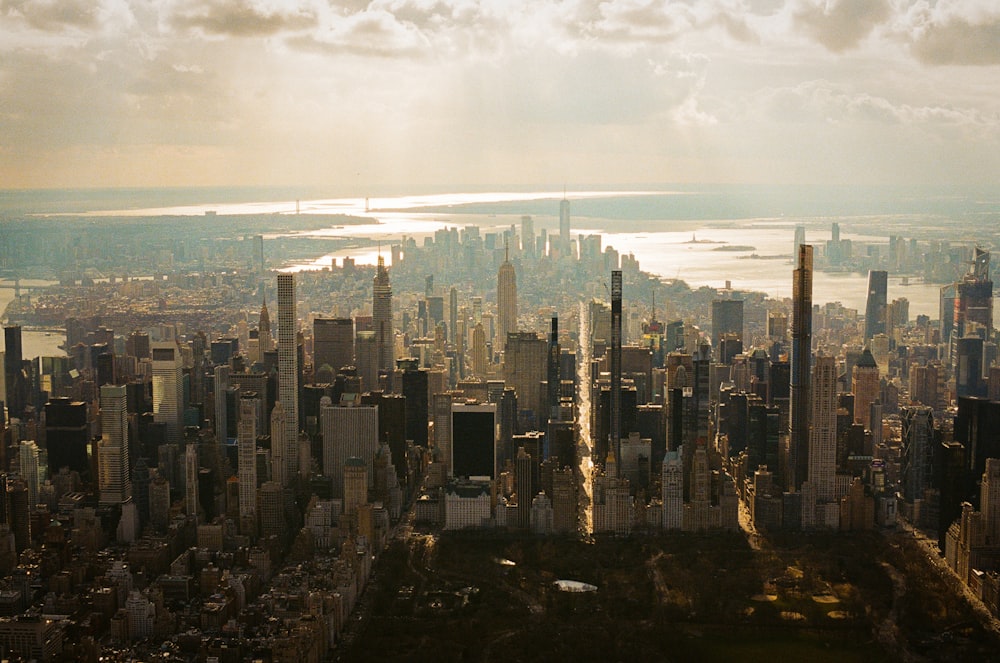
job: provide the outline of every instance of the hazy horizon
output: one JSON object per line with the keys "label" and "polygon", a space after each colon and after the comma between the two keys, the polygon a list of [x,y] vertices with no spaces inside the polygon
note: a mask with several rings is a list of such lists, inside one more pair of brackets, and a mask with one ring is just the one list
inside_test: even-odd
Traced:
{"label": "hazy horizon", "polygon": [[1000,56],[1000,6],[987,0],[662,0],[467,2],[463,0],[224,0],[142,3],[135,0],[21,0],[0,5],[0,118],[0,180],[5,188],[318,186],[354,193],[519,187],[528,181],[580,188],[589,181],[617,187],[637,182],[857,185],[993,184],[1000,169],[1000,101],[994,91]]}

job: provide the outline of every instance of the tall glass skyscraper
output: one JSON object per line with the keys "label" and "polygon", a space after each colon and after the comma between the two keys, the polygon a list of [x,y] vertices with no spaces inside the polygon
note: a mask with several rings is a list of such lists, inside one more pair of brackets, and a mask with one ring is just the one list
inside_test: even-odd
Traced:
{"label": "tall glass skyscraper", "polygon": [[295,274],[279,274],[277,278],[278,300],[278,382],[279,400],[282,404],[285,416],[284,443],[280,453],[283,466],[281,470],[285,484],[298,472],[298,453],[296,448],[298,437],[298,376],[296,298]]}

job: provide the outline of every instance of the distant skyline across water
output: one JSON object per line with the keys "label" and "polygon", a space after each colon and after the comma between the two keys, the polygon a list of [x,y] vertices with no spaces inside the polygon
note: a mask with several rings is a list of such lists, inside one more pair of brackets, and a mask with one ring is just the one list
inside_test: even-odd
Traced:
{"label": "distant skyline across water", "polygon": [[[995,247],[1000,215],[1000,192],[981,187],[902,188],[898,187],[789,187],[742,185],[653,185],[616,190],[602,187],[508,191],[437,192],[398,195],[327,197],[314,188],[223,188],[37,191],[3,192],[3,208],[38,214],[77,214],[95,217],[250,214],[341,214],[369,218],[371,223],[339,225],[307,233],[315,236],[351,238],[362,247],[317,254],[313,259],[275,267],[294,270],[319,269],[349,256],[360,264],[374,264],[378,248],[406,237],[423,238],[442,228],[478,225],[486,231],[514,226],[519,233],[521,215],[533,215],[536,231],[557,226],[558,202],[564,195],[571,201],[573,235],[601,234],[602,244],[636,256],[642,269],[668,279],[681,279],[693,286],[725,287],[727,280],[734,289],[760,291],[777,298],[790,296],[793,226],[805,225],[807,242],[822,246],[831,236],[832,223],[839,223],[842,237],[861,245],[888,245],[889,235]],[[837,301],[863,312],[867,286],[865,273],[817,273],[814,284],[815,302]],[[911,313],[937,318],[939,284],[926,284],[911,275],[890,274],[889,298],[909,298]]]}

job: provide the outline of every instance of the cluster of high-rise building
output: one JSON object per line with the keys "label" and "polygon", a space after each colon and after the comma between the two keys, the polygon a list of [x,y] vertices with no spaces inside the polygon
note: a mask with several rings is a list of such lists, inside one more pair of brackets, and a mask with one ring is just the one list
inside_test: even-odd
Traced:
{"label": "cluster of high-rise building", "polygon": [[[207,333],[165,321],[145,328],[114,329],[74,316],[68,357],[23,358],[20,326],[4,328],[4,441],[0,455],[0,564],[15,619],[0,618],[0,644],[9,643],[35,618],[38,641],[122,645],[191,629],[236,642],[247,655],[269,649],[313,658],[329,652],[365,583],[373,561],[402,515],[448,530],[475,529],[531,534],[612,536],[739,529],[742,509],[755,529],[856,530],[895,526],[898,517],[937,533],[951,566],[985,597],[997,595],[995,460],[1000,457],[1000,388],[988,253],[976,248],[968,275],[942,290],[941,320],[910,319],[905,299],[889,300],[887,270],[871,270],[865,312],[813,303],[814,247],[797,240],[791,299],[777,302],[727,288],[713,292],[711,300],[659,299],[671,322],[657,320],[656,294],[668,288],[592,236],[571,237],[569,201],[560,202],[558,235],[536,234],[532,218],[482,238],[477,227],[442,230],[419,247],[409,238],[391,247],[391,267],[380,254],[373,271],[363,272],[349,262],[319,275],[276,274],[261,285],[262,260],[244,284],[261,309]],[[850,253],[836,231],[823,256],[827,264],[843,262]],[[81,615],[67,634],[52,625],[61,614]],[[310,621],[286,606],[309,604]],[[279,614],[280,628],[253,619]]]}

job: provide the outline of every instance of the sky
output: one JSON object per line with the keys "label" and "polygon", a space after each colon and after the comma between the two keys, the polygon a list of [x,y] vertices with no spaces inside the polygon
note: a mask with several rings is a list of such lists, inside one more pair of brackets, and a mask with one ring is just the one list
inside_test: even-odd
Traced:
{"label": "sky", "polygon": [[636,185],[642,183],[891,184],[996,184],[1000,164],[1000,1],[984,0],[208,0],[0,0],[0,188],[153,186],[320,185],[345,193],[535,186]]}

